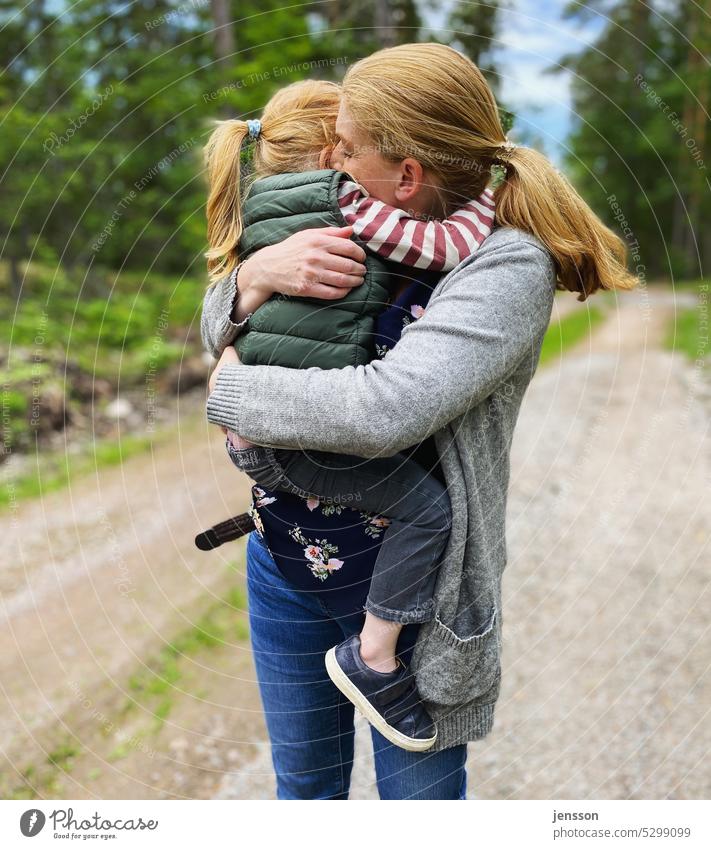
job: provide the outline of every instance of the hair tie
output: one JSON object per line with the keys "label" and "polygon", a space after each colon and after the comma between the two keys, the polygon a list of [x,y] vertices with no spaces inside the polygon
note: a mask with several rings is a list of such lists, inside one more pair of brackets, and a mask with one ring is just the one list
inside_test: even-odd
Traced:
{"label": "hair tie", "polygon": [[256,140],[260,134],[261,130],[261,120],[257,119],[248,119],[246,122],[248,129],[249,139]]}
{"label": "hair tie", "polygon": [[512,153],[517,147],[517,145],[506,137],[505,141],[500,145],[496,152],[495,157],[498,160],[505,163],[509,162]]}

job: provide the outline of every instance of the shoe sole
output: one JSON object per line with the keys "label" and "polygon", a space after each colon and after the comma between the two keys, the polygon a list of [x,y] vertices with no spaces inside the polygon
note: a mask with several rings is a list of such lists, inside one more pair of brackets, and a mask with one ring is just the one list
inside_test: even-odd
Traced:
{"label": "shoe sole", "polygon": [[387,739],[395,745],[406,750],[418,752],[425,751],[432,747],[437,737],[437,731],[432,738],[418,739],[410,738],[389,725],[367,699],[350,680],[340,667],[336,657],[335,648],[331,648],[326,654],[325,663],[328,674],[334,684],[355,706],[368,722],[372,725]]}

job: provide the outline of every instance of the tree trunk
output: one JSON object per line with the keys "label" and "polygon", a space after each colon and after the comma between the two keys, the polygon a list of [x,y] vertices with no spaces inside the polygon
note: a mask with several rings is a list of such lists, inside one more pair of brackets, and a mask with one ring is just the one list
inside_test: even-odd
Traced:
{"label": "tree trunk", "polygon": [[214,36],[215,55],[219,64],[227,64],[232,58],[235,51],[235,44],[233,26],[229,0],[211,0],[211,9],[214,26],[213,32]]}
{"label": "tree trunk", "polygon": [[18,257],[10,254],[9,259],[10,285],[12,297],[15,302],[19,301],[21,293],[22,281],[22,276],[20,270],[20,265]]}

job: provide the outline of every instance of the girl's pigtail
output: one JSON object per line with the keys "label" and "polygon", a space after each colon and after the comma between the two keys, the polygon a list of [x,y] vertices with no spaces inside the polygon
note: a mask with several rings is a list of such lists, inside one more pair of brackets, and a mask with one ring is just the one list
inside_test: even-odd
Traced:
{"label": "girl's pigtail", "polygon": [[241,153],[244,140],[248,133],[248,123],[240,120],[227,120],[218,122],[205,147],[205,162],[208,174],[209,192],[207,203],[207,233],[209,249],[206,254],[209,279],[213,283],[232,272],[238,262],[237,247],[243,229],[240,192],[241,176]]}

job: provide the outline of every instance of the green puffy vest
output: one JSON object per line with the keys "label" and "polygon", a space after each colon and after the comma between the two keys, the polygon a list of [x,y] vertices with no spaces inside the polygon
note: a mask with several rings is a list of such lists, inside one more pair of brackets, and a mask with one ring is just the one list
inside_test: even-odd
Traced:
{"label": "green puffy vest", "polygon": [[[286,296],[277,293],[254,312],[235,343],[243,364],[269,364],[295,368],[336,368],[367,363],[375,357],[374,341],[375,319],[390,300],[391,288],[397,277],[382,260],[368,252],[364,282],[338,301]],[[241,260],[263,247],[278,243],[294,233],[309,228],[346,225],[338,204],[337,191],[342,173],[333,169],[276,175],[255,181],[243,205],[244,230],[238,247]]]}

